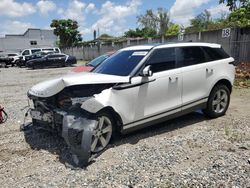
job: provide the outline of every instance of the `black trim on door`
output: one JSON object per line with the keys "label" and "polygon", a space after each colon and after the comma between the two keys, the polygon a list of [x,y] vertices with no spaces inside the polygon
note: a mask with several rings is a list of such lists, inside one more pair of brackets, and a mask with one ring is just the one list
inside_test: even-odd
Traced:
{"label": "black trim on door", "polygon": [[[207,102],[202,102],[202,103],[195,105],[187,109],[183,110],[180,111],[169,115],[164,116],[164,117],[149,121],[148,122],[139,124],[132,127],[126,128],[121,131],[122,134],[126,134],[132,132],[136,130],[142,129],[150,126],[153,125],[164,122],[168,120],[170,120],[181,116],[195,111],[201,109],[205,108],[207,104]],[[123,126],[124,129],[124,126],[129,125],[134,123],[136,122],[132,122],[132,123],[127,124]],[[177,109],[174,109],[166,112],[165,113],[176,110]],[[147,119],[152,117],[153,116],[146,118]],[[182,106],[183,107],[178,107],[180,108],[184,107]],[[208,99],[206,98],[205,98],[203,99]],[[138,121],[143,121],[141,120],[140,120]],[[201,100],[203,100],[202,98]],[[193,103],[195,103],[194,101]],[[155,116],[157,116],[156,114]]]}
{"label": "black trim on door", "polygon": [[[202,98],[198,100],[191,102],[179,107],[177,107],[173,109],[157,114],[144,118],[141,119],[127,124],[124,124],[123,127],[139,122],[144,120],[149,119],[154,117],[159,116],[166,113],[170,113],[169,112],[177,110],[192,104],[196,103],[205,99],[208,99],[208,97],[203,97],[205,98]],[[184,112],[191,112],[198,108],[205,108],[207,102],[201,102],[200,104],[194,105],[194,106],[174,114],[182,114]],[[162,120],[160,119],[171,119],[172,114],[170,115],[168,115],[163,118],[160,118],[159,122],[160,121]],[[146,125],[152,121],[150,121],[146,123],[142,123],[145,124],[146,124]],[[154,120],[151,122],[158,121],[158,119],[157,119],[155,120]],[[170,116],[170,118],[167,117]],[[154,124],[153,122],[152,124]],[[136,127],[138,126],[134,126]],[[136,129],[138,128],[134,128]],[[138,129],[140,129],[139,127]]]}
{"label": "black trim on door", "polygon": [[139,83],[133,84],[124,84],[118,85],[113,87],[113,89],[118,90],[122,90],[136,87],[152,82],[153,82],[157,79],[152,79],[150,80],[144,81]]}

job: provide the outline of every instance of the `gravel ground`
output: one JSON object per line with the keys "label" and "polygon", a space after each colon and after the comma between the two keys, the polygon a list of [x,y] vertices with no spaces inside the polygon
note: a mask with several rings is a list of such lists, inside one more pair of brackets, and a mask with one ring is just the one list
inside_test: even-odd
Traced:
{"label": "gravel ground", "polygon": [[63,139],[56,135],[45,131],[39,130],[31,126],[24,132],[19,131],[20,126],[23,122],[24,113],[21,109],[27,105],[26,91],[33,85],[45,79],[66,73],[70,68],[31,70],[16,68],[2,69],[0,71],[0,104],[4,106],[10,117],[6,123],[0,125],[0,187],[125,187],[199,187],[250,187],[250,89],[235,89],[232,95],[231,104],[227,114],[223,117],[211,120],[205,118],[201,113],[197,112],[127,135],[116,141],[91,164],[85,169],[69,169],[66,164],[72,164],[71,155]]}

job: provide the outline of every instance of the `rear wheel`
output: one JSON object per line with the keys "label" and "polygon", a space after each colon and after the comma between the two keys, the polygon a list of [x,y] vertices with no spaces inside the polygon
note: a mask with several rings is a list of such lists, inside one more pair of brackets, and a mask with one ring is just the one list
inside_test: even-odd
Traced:
{"label": "rear wheel", "polygon": [[230,101],[230,92],[228,88],[224,85],[216,85],[211,92],[208,100],[206,109],[203,110],[203,111],[208,117],[212,118],[216,118],[224,115],[226,112],[228,108]]}

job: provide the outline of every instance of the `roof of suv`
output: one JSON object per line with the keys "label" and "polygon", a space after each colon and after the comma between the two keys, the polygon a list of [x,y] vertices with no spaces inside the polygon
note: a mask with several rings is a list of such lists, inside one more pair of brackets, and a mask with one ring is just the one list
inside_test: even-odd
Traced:
{"label": "roof of suv", "polygon": [[221,48],[221,46],[220,44],[210,43],[193,42],[192,42],[183,42],[178,43],[174,43],[158,44],[141,45],[128,47],[122,49],[121,51],[136,50],[149,50],[153,48],[160,49],[158,48],[175,47],[180,47],[197,46],[201,46],[215,48]]}

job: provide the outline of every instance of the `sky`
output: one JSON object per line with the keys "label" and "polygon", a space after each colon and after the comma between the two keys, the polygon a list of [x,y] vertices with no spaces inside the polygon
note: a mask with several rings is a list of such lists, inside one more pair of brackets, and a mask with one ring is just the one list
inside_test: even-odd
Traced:
{"label": "sky", "polygon": [[136,17],[145,13],[147,9],[152,9],[156,11],[159,6],[169,11],[171,21],[175,23],[187,26],[191,23],[188,21],[204,10],[209,10],[213,18],[217,18],[221,16],[222,13],[228,13],[229,11],[227,7],[223,4],[218,5],[219,0],[0,0],[0,18],[1,22],[0,27],[0,36],[2,37],[6,34],[22,34],[29,28],[51,29],[50,26],[51,20],[56,19],[65,19],[70,18],[78,21],[79,25],[79,30],[84,40],[89,40],[93,39],[93,31],[99,29],[100,34],[106,33],[115,36],[119,36],[129,29],[135,29],[138,25]]}

